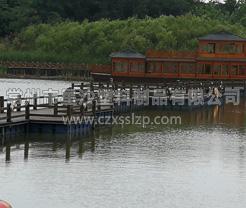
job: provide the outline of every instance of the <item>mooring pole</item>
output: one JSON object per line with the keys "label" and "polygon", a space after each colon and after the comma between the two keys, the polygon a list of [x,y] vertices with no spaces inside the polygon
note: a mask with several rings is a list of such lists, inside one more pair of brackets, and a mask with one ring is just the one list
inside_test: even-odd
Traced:
{"label": "mooring pole", "polygon": [[95,127],[96,113],[96,101],[97,100],[93,99],[92,104],[92,115],[93,113],[94,120],[92,128],[94,129]]}
{"label": "mooring pole", "polygon": [[53,93],[48,93],[48,106],[51,107],[53,103],[52,98],[53,100]]}
{"label": "mooring pole", "polygon": [[80,89],[83,90],[84,88],[84,83],[82,82],[80,86]]}
{"label": "mooring pole", "polygon": [[21,95],[17,95],[17,109],[16,107],[18,113],[19,112],[21,111]]}
{"label": "mooring pole", "polygon": [[93,92],[94,92],[94,86],[92,81],[90,84],[90,91]]}
{"label": "mooring pole", "polygon": [[54,115],[57,116],[58,114],[58,101],[59,100],[55,99],[54,104]]}
{"label": "mooring pole", "polygon": [[37,103],[38,105],[37,98],[37,94],[34,94],[33,97],[33,110],[37,110]]}
{"label": "mooring pole", "polygon": [[0,96],[0,113],[4,113],[4,96]]}
{"label": "mooring pole", "polygon": [[92,104],[92,111],[94,117],[96,113],[96,101],[97,100],[93,99]]}
{"label": "mooring pole", "polygon": [[84,114],[84,107],[83,103],[81,103],[80,108],[80,116],[82,117]]}
{"label": "mooring pole", "polygon": [[69,105],[67,107],[67,115],[70,120],[72,116],[72,107],[73,106]]}
{"label": "mooring pole", "polygon": [[11,103],[8,103],[7,106],[7,122],[11,122],[11,113],[12,115]]}
{"label": "mooring pole", "polygon": [[133,109],[133,88],[131,83],[130,88],[130,96],[129,94],[130,98],[129,96],[130,102],[130,111],[134,110]]}
{"label": "mooring pole", "polygon": [[25,111],[25,119],[28,120],[30,119],[30,107],[29,102],[26,102]]}

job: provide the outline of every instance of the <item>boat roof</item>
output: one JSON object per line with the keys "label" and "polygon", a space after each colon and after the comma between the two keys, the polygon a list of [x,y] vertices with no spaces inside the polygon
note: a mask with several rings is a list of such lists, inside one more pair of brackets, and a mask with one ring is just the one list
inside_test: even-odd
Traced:
{"label": "boat roof", "polygon": [[145,59],[145,55],[142,54],[134,51],[129,50],[125,50],[125,51],[114,52],[110,54],[110,57],[113,58],[134,58],[141,59]]}
{"label": "boat roof", "polygon": [[216,41],[246,41],[246,39],[241,37],[228,32],[219,32],[217,33],[209,34],[199,38],[198,40],[211,41],[209,40]]}

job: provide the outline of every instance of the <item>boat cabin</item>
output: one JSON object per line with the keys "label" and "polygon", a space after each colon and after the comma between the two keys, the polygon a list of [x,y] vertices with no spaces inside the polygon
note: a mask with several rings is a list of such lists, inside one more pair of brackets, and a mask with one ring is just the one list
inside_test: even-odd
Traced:
{"label": "boat cabin", "polygon": [[214,77],[218,76],[226,78],[229,76],[232,78],[235,77],[246,76],[246,39],[240,37],[230,33],[222,32],[220,33],[210,34],[206,36],[199,38],[199,45],[197,63],[197,73],[201,74],[205,74],[205,77],[209,75]]}
{"label": "boat cabin", "polygon": [[112,66],[112,70],[111,75],[114,77],[127,77],[158,78],[209,79],[246,79],[246,39],[226,32],[215,33],[207,35],[198,39],[199,42],[197,51],[193,52],[167,51],[148,50],[145,55],[139,53],[134,51],[124,51],[116,52],[111,54]]}
{"label": "boat cabin", "polygon": [[131,75],[133,77],[139,77],[143,76],[144,73],[145,75],[145,61],[146,57],[143,55],[137,52],[131,51],[122,51],[120,52],[116,52],[111,54],[110,56],[112,60],[112,75],[115,76],[127,76]]}

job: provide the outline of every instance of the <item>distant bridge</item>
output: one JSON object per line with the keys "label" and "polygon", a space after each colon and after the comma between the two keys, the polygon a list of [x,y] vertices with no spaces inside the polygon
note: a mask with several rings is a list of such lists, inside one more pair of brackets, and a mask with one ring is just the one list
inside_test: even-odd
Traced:
{"label": "distant bridge", "polygon": [[7,69],[7,71],[2,76],[12,77],[29,78],[37,78],[35,77],[42,78],[52,78],[71,79],[86,80],[91,78],[91,71],[101,71],[106,69],[104,68],[110,68],[110,66],[106,65],[88,64],[84,64],[62,63],[39,62],[28,62],[6,61],[0,61],[0,66],[1,66]]}

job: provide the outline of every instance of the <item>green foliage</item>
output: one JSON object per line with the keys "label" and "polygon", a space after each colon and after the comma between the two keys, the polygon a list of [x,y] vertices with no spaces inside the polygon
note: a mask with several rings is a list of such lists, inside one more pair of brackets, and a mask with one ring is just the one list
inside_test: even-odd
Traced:
{"label": "green foliage", "polygon": [[12,1],[6,0],[1,0],[0,7],[0,20],[1,24],[0,31],[0,37],[7,36],[11,39],[24,28],[31,25],[44,23],[49,24],[53,24],[60,23],[67,20],[82,22],[86,20],[93,21],[104,19],[116,20],[117,19],[127,19],[133,17],[142,18],[146,18],[146,16],[156,18],[162,15],[182,16],[191,13],[197,16],[202,16],[214,19],[231,21],[232,23],[243,22],[244,25],[246,1],[244,0],[225,0],[225,4],[221,1],[211,0],[207,3],[201,0],[74,0],[70,1],[64,0],[16,0]]}
{"label": "green foliage", "polygon": [[43,24],[33,25],[26,28],[14,38],[9,47],[0,44],[0,60],[13,60],[36,61],[64,62],[87,63],[105,63],[109,62],[109,54],[114,51],[129,49],[135,50],[144,53],[150,48],[160,50],[196,50],[197,46],[197,38],[209,33],[218,32],[223,30],[237,34],[246,38],[246,28],[239,24],[232,24],[228,21],[212,19],[206,16],[195,16],[187,13],[187,15],[175,17],[173,16],[162,16],[158,18],[154,18],[146,17],[145,19],[131,18],[124,20],[109,20],[105,19],[93,22],[83,21],[82,23],[69,21],[53,24]]}
{"label": "green foliage", "polygon": [[6,74],[7,72],[7,68],[0,65],[0,75]]}
{"label": "green foliage", "polygon": [[13,35],[13,33],[21,31],[22,28],[32,24],[45,23],[52,23],[50,24],[58,23],[64,20],[77,21],[83,21],[86,19],[93,21],[104,18],[113,19],[124,19],[135,16],[142,18],[146,16],[157,17],[161,15],[181,15],[189,12],[194,5],[194,0],[99,0],[75,0],[71,1],[63,0],[17,0],[11,1],[5,0],[1,0],[0,7],[0,19],[1,25],[0,32],[0,36]]}

